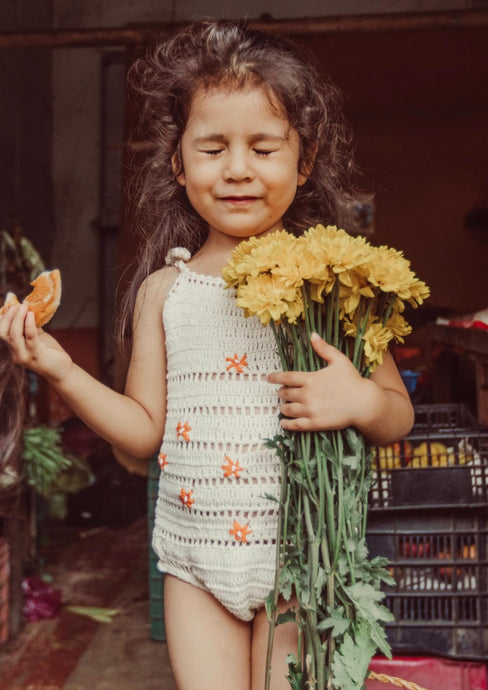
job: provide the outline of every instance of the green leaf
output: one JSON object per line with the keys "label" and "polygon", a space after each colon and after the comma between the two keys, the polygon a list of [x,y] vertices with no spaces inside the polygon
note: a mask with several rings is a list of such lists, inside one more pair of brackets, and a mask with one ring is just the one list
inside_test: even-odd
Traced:
{"label": "green leaf", "polygon": [[354,455],[359,455],[362,451],[364,447],[364,439],[363,435],[356,431],[356,429],[352,427],[348,427],[343,430],[343,434],[346,442],[350,449]]}
{"label": "green leaf", "polygon": [[379,587],[379,583],[383,582],[388,585],[395,586],[395,580],[385,568],[384,566],[389,565],[389,560],[383,557],[379,556],[373,558],[369,563],[372,576]]}
{"label": "green leaf", "polygon": [[369,583],[359,582],[346,588],[346,592],[354,604],[358,612],[368,626],[371,639],[374,643],[386,656],[390,656],[390,648],[387,642],[385,633],[380,621],[385,622],[390,622],[394,621],[394,616],[387,608],[377,603],[384,597],[383,593],[374,589]]}
{"label": "green leaf", "polygon": [[336,638],[342,636],[347,631],[351,624],[351,621],[344,616],[344,610],[341,606],[341,609],[334,609],[329,617],[325,618],[318,623],[317,629],[319,633],[323,633],[330,629],[332,637]]}
{"label": "green leaf", "polygon": [[352,470],[356,470],[358,469],[360,465],[361,459],[359,456],[355,455],[346,455],[342,457],[342,462],[344,466]]}
{"label": "green leaf", "polygon": [[327,575],[324,568],[319,567],[316,579],[314,584],[317,598],[320,600],[323,591],[326,586],[327,582]]}
{"label": "green leaf", "polygon": [[357,690],[362,687],[368,674],[369,665],[376,648],[370,637],[367,627],[363,625],[358,628],[354,638],[348,633],[345,634],[342,644],[338,647],[333,657],[332,664],[333,686],[335,690]]}
{"label": "green leaf", "polygon": [[355,556],[357,562],[361,562],[366,561],[369,553],[365,538],[363,538],[356,543]]}
{"label": "green leaf", "polygon": [[263,498],[274,502],[279,503],[279,499],[278,497],[267,492],[265,492],[262,496]]}
{"label": "green leaf", "polygon": [[109,623],[113,622],[113,617],[121,611],[118,609],[95,607],[81,606],[68,606],[67,610],[82,616],[87,617],[100,623]]}
{"label": "green leaf", "polygon": [[283,566],[280,572],[279,577],[279,588],[280,592],[284,599],[288,601],[291,597],[294,580],[294,576],[292,571],[288,566]]}
{"label": "green leaf", "polygon": [[387,658],[391,659],[392,657],[390,645],[389,646],[384,628],[378,623],[375,621],[370,624],[370,634],[372,640],[378,648]]}
{"label": "green leaf", "polygon": [[276,620],[276,625],[285,624],[283,623],[291,622],[295,623],[296,621],[296,614],[295,610],[290,608],[285,612],[279,614]]}
{"label": "green leaf", "polygon": [[294,655],[288,653],[286,661],[288,665],[289,672],[287,678],[290,684],[291,690],[303,690],[305,681],[305,677]]}
{"label": "green leaf", "polygon": [[387,622],[391,622],[395,619],[389,610],[377,603],[384,598],[384,594],[380,591],[374,589],[370,584],[362,582],[358,582],[346,588],[347,593],[361,614],[369,622],[379,620]]}
{"label": "green leaf", "polygon": [[329,458],[333,458],[337,455],[333,447],[327,432],[321,432],[319,433],[321,449],[325,456]]}

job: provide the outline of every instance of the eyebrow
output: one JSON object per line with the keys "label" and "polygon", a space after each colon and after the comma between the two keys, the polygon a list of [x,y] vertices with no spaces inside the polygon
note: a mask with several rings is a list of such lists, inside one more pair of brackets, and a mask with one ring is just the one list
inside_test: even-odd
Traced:
{"label": "eyebrow", "polygon": [[[254,134],[250,138],[250,143],[258,143],[263,141],[270,142],[275,142],[277,143],[285,141],[285,137],[269,133],[263,132]],[[207,143],[226,143],[226,137],[221,134],[215,133],[211,133],[202,137],[198,137],[193,141],[197,145],[201,145]]]}

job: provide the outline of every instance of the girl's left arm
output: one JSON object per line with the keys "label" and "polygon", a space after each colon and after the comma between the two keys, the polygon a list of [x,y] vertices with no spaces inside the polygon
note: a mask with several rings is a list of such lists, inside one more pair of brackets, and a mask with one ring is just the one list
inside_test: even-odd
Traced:
{"label": "girl's left arm", "polygon": [[281,386],[277,393],[281,401],[281,412],[286,417],[280,421],[283,428],[295,431],[312,431],[338,429],[353,426],[363,433],[370,442],[381,445],[392,443],[404,437],[413,425],[414,413],[410,398],[391,355],[387,353],[383,362],[368,379],[361,376],[347,357],[315,334],[311,341],[315,350],[328,365],[317,372],[276,372],[268,376],[268,381]]}

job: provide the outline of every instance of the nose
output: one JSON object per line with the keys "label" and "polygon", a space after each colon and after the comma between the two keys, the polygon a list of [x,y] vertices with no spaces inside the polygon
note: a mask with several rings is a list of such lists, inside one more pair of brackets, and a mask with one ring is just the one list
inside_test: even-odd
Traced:
{"label": "nose", "polygon": [[229,150],[225,158],[225,164],[223,170],[223,176],[226,181],[242,181],[252,179],[254,176],[254,171],[251,158],[248,151],[243,147],[236,147]]}

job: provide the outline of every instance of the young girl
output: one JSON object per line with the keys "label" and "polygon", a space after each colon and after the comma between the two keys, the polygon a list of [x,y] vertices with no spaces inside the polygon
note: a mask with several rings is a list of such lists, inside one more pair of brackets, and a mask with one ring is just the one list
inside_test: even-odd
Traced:
{"label": "young girl", "polygon": [[[276,37],[222,21],[198,23],[151,49],[132,69],[131,80],[143,98],[144,135],[153,141],[138,188],[137,222],[146,237],[123,317],[133,310],[132,352],[124,394],[113,392],[81,370],[51,337],[36,328],[33,317],[23,306],[11,309],[0,321],[0,335],[8,344],[16,362],[44,376],[86,423],[123,453],[147,458],[160,448],[161,477],[153,542],[165,580],[165,616],[171,662],[179,690],[259,690],[263,688],[268,629],[264,601],[273,586],[277,522],[277,506],[266,494],[278,495],[280,476],[279,460],[262,442],[279,431],[278,412],[284,415],[280,425],[289,430],[324,430],[354,425],[374,443],[388,444],[407,434],[413,420],[408,394],[390,356],[368,381],[360,376],[346,357],[316,336],[311,343],[324,360],[324,369],[314,373],[280,372],[272,332],[237,309],[233,291],[224,289],[221,270],[240,241],[284,228],[299,233],[318,222],[348,226],[350,155],[335,88],[322,82],[294,48]],[[288,688],[286,657],[297,648],[295,624],[283,624],[275,632],[272,690]]]}

